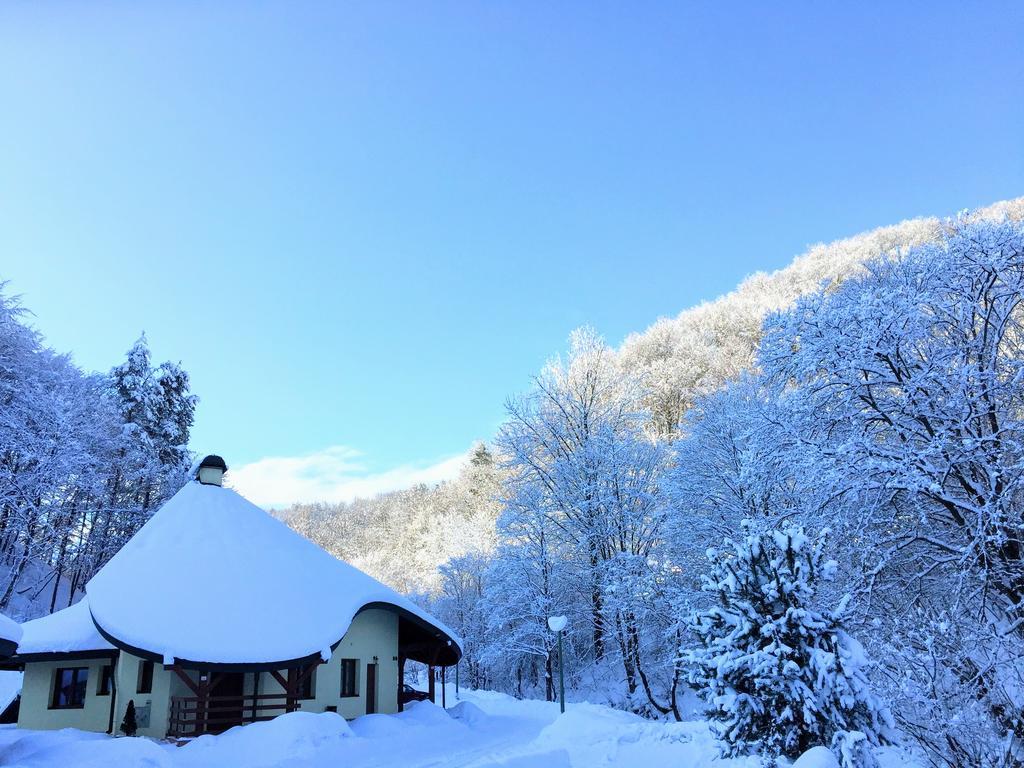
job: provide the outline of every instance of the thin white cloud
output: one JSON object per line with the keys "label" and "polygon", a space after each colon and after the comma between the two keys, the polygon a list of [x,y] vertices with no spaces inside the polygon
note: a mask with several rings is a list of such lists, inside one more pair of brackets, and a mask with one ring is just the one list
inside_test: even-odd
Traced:
{"label": "thin white cloud", "polygon": [[264,507],[280,508],[295,503],[324,501],[329,502],[350,501],[358,497],[366,497],[423,483],[434,484],[455,477],[467,459],[468,451],[428,465],[404,465],[378,472],[368,471],[360,452],[347,446],[333,446],[307,455],[292,457],[266,457],[247,464],[231,468],[226,477],[227,483],[252,502]]}

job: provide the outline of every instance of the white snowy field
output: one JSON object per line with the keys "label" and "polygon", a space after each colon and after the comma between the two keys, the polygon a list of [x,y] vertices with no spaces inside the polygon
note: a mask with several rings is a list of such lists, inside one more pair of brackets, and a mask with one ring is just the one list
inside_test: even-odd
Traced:
{"label": "white snowy field", "polygon": [[[401,715],[367,715],[349,723],[334,713],[292,713],[268,722],[237,727],[219,736],[204,736],[181,747],[142,738],[118,738],[72,730],[48,732],[20,730],[12,726],[0,726],[0,765],[46,768],[333,768],[339,765],[378,768],[569,768],[685,766],[689,768],[755,768],[761,765],[759,758],[720,759],[716,742],[705,722],[657,723],[603,706],[573,703],[561,717],[556,703],[517,700],[503,694],[483,691],[464,692],[458,702],[450,686],[447,711],[429,703],[413,704]],[[881,768],[916,768],[916,764],[893,748],[878,751]],[[799,768],[827,768],[831,761],[819,752],[796,762]]]}

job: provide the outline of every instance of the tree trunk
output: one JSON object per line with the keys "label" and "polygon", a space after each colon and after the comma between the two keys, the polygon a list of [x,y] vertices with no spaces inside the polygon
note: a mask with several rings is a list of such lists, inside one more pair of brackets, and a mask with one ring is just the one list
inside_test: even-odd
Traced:
{"label": "tree trunk", "polygon": [[670,707],[661,704],[655,698],[648,677],[643,669],[641,658],[639,637],[634,616],[628,614],[625,619],[626,629],[628,635],[630,651],[633,657],[635,669],[640,679],[649,702],[660,714],[666,714],[670,711]]}
{"label": "tree trunk", "polygon": [[591,543],[590,563],[592,579],[591,592],[593,631],[593,641],[595,661],[599,661],[603,658],[604,648],[604,633],[602,611],[603,606],[598,571],[598,556]]}
{"label": "tree trunk", "polygon": [[544,672],[546,701],[554,701],[553,671],[551,655],[549,652],[545,659]]}
{"label": "tree trunk", "polygon": [[625,673],[627,688],[630,698],[635,692],[637,687],[636,676],[636,672],[633,661],[633,655],[630,651],[623,631],[621,614],[617,612],[615,617],[616,623],[616,636],[619,646]]}

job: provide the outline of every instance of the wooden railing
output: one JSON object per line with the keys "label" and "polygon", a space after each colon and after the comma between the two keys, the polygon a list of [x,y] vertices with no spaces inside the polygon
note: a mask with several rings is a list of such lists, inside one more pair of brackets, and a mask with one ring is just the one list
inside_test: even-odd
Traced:
{"label": "wooden railing", "polygon": [[178,738],[198,736],[207,733],[217,733],[236,725],[273,719],[277,715],[299,709],[299,701],[285,693],[253,694],[199,697],[195,696],[171,696],[168,726],[168,736]]}

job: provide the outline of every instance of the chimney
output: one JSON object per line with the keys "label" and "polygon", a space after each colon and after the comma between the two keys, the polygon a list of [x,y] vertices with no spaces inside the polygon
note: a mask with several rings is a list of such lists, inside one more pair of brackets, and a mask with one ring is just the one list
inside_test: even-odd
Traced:
{"label": "chimney", "polygon": [[221,486],[224,474],[227,470],[227,466],[223,458],[217,455],[207,455],[199,464],[196,474],[196,478],[201,484]]}

